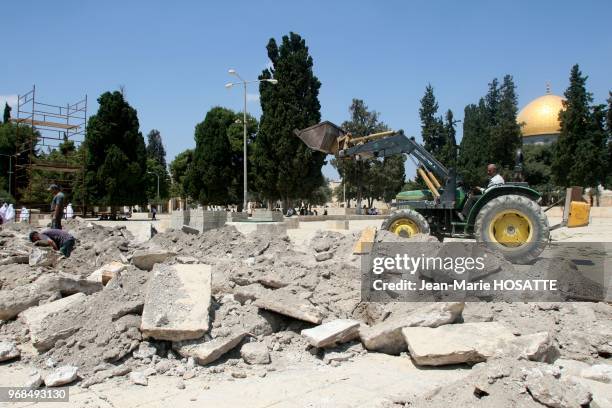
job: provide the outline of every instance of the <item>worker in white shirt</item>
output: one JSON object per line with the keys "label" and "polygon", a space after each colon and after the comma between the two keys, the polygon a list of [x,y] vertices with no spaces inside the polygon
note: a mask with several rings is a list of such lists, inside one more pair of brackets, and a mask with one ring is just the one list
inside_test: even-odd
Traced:
{"label": "worker in white shirt", "polygon": [[460,216],[467,217],[471,208],[474,204],[486,190],[498,185],[504,184],[505,182],[502,176],[497,173],[497,168],[495,164],[488,164],[487,169],[487,174],[490,178],[486,188],[475,187],[465,203],[462,211]]}

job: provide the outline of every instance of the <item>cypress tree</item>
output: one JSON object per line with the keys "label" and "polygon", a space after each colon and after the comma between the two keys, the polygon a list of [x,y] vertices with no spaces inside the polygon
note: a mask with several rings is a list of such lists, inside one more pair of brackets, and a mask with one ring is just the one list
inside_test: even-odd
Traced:
{"label": "cypress tree", "polygon": [[214,204],[219,205],[229,204],[231,200],[232,170],[232,158],[230,141],[228,135],[228,130],[235,120],[236,114],[231,110],[220,107],[214,107],[206,115],[204,121],[196,125],[195,136],[196,145],[193,154],[192,162],[186,176],[187,190],[190,196],[204,205]]}
{"label": "cypress tree", "polygon": [[459,173],[467,185],[472,186],[479,186],[484,185],[486,178],[485,168],[489,160],[489,126],[490,112],[484,98],[481,98],[478,105],[472,104],[465,107],[464,115],[463,136],[460,145],[458,163]]}
{"label": "cypress tree", "polygon": [[420,101],[422,106],[419,109],[419,114],[421,121],[421,132],[424,148],[437,158],[439,158],[440,152],[444,143],[444,139],[442,135],[442,126],[441,119],[436,116],[439,107],[434,94],[432,85],[428,83],[423,97]]}
{"label": "cypress tree", "polygon": [[85,180],[87,197],[95,203],[114,206],[142,204],[145,193],[145,184],[141,182],[146,175],[146,150],[143,136],[139,130],[139,123],[136,110],[130,106],[119,91],[103,93],[98,99],[99,107],[97,113],[89,118],[85,140],[86,152],[86,167]]}
{"label": "cypress tree", "polygon": [[[513,167],[516,150],[522,145],[522,141],[520,127],[517,121],[518,104],[515,89],[515,85],[511,75],[506,75],[499,90],[492,90],[499,99],[495,104],[495,114],[490,124],[490,144],[491,148],[490,157],[491,162],[504,167],[509,168]],[[490,94],[488,98],[492,99],[494,96]]]}
{"label": "cypress tree", "polygon": [[154,160],[158,163],[164,168],[166,167],[166,152],[163,144],[161,135],[159,131],[153,128],[147,135],[147,157]]}
{"label": "cypress tree", "polygon": [[444,144],[442,147],[440,154],[439,159],[447,168],[456,167],[457,155],[456,132],[455,126],[456,126],[453,113],[450,109],[446,111],[443,127]]}
{"label": "cypress tree", "polygon": [[555,149],[552,166],[552,171],[556,184],[563,186],[594,186],[602,172],[602,161],[605,138],[603,130],[603,114],[600,109],[591,110],[592,94],[586,90],[586,83],[587,77],[582,75],[577,63],[572,67],[570,75],[570,84],[564,94],[566,99],[563,103],[563,108],[559,114],[561,130]]}
{"label": "cypress tree", "polygon": [[273,38],[268,41],[267,52],[272,67],[263,71],[259,78],[264,79],[276,78],[279,82],[275,85],[267,82],[260,82],[260,100],[263,113],[261,119],[259,132],[253,146],[254,185],[262,197],[269,200],[283,199],[283,208],[287,208],[288,202],[296,198],[307,198],[325,183],[321,170],[325,162],[325,154],[310,149],[293,134],[293,129],[302,129],[320,122],[321,117],[318,96],[321,84],[313,71],[313,61],[305,41],[297,34],[292,32],[288,35],[283,36],[280,47]]}
{"label": "cypress tree", "polygon": [[5,105],[3,115],[3,123],[9,123],[11,116],[11,112],[12,108],[9,106],[7,102],[5,102]]}

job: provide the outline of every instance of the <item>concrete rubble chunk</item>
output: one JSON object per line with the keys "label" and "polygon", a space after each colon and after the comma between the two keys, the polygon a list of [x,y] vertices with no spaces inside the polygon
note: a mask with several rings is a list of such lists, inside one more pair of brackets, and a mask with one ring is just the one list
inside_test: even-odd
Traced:
{"label": "concrete rubble chunk", "polygon": [[315,255],[315,260],[318,262],[320,262],[332,259],[333,257],[333,253],[331,252],[321,252],[316,254]]}
{"label": "concrete rubble chunk", "polygon": [[548,407],[557,408],[576,408],[588,406],[592,399],[592,394],[585,387],[571,379],[558,379],[553,375],[538,368],[534,368],[527,371],[525,377],[525,387],[534,400]]}
{"label": "concrete rubble chunk", "polygon": [[465,304],[462,302],[445,302],[428,305],[420,308],[406,315],[393,315],[387,320],[369,327],[365,326],[361,327],[359,333],[362,342],[367,350],[382,352],[387,354],[398,355],[407,349],[405,341],[401,331],[405,327],[429,327],[433,328],[456,322],[461,317]]}
{"label": "concrete rubble chunk", "polygon": [[157,352],[156,348],[152,346],[149,342],[144,341],[139,344],[139,345],[138,349],[133,352],[133,357],[137,359],[144,359],[153,357],[156,353]]}
{"label": "concrete rubble chunk", "polygon": [[482,322],[480,323],[469,323],[449,325],[444,325],[436,328],[422,327],[407,327],[402,330],[410,355],[416,364],[434,366],[468,363],[476,363],[481,362],[494,355],[498,348],[500,343],[512,340],[513,336],[512,331],[497,322]]}
{"label": "concrete rubble chunk", "polygon": [[52,249],[48,248],[34,247],[30,253],[28,262],[31,267],[53,267],[57,264],[60,255]]}
{"label": "concrete rubble chunk", "polygon": [[316,324],[321,324],[323,317],[319,311],[319,310],[306,300],[280,290],[272,291],[266,296],[256,299],[254,303],[258,308],[271,311],[297,319]]}
{"label": "concrete rubble chunk", "polygon": [[2,341],[0,344],[0,362],[5,361],[11,360],[19,357],[21,353],[19,349],[17,348],[15,343],[11,341]]}
{"label": "concrete rubble chunk", "polygon": [[254,301],[259,298],[267,296],[271,292],[260,284],[254,283],[249,285],[237,287],[234,291],[234,299],[242,304],[249,300]]}
{"label": "concrete rubble chunk", "polygon": [[323,360],[325,364],[329,364],[333,362],[340,362],[347,361],[352,358],[355,354],[348,352],[328,352],[330,353],[325,353]]}
{"label": "concrete rubble chunk", "polygon": [[305,337],[311,345],[318,348],[322,348],[338,344],[347,342],[359,337],[359,332],[360,322],[352,319],[338,319],[320,325],[310,329],[305,329],[301,331],[301,335]]}
{"label": "concrete rubble chunk", "polygon": [[519,359],[549,363],[553,363],[560,355],[559,351],[555,345],[552,337],[549,332],[540,332],[516,337],[508,342],[504,342],[500,343],[497,354],[514,357]]}
{"label": "concrete rubble chunk", "polygon": [[173,342],[172,347],[183,357],[193,357],[196,362],[201,365],[209,364],[215,361],[229,351],[238,346],[247,334],[244,332],[237,332],[221,338],[216,338],[209,341],[205,341],[199,340],[193,341]]}
{"label": "concrete rubble chunk", "polygon": [[31,374],[30,374],[26,380],[23,386],[26,388],[31,389],[36,389],[40,388],[43,383],[43,379],[40,373],[39,372],[35,372]]}
{"label": "concrete rubble chunk", "polygon": [[47,387],[55,387],[60,386],[71,383],[77,379],[78,375],[78,367],[67,365],[58,368],[44,378],[44,382]]}
{"label": "concrete rubble chunk", "polygon": [[187,264],[191,264],[198,263],[198,259],[194,257],[188,256],[178,256],[177,255],[176,260],[178,263]]}
{"label": "concrete rubble chunk", "polygon": [[56,275],[52,275],[51,277],[58,290],[64,295],[71,295],[77,293],[93,294],[103,289],[103,285],[102,282],[95,282],[67,273],[59,273]]}
{"label": "concrete rubble chunk", "polygon": [[138,385],[147,386],[148,384],[147,376],[143,372],[139,371],[131,371],[129,375],[129,380],[134,384]]}
{"label": "concrete rubble chunk", "polygon": [[76,306],[85,301],[86,295],[82,293],[76,293],[76,294],[39,306],[31,308],[21,313],[21,317],[29,329],[31,340],[34,347],[40,352],[51,349],[58,340],[66,338],[78,331],[80,327],[76,321],[73,327],[72,325],[60,331],[55,331],[47,330],[47,322],[55,316]]}
{"label": "concrete rubble chunk", "polygon": [[126,315],[130,314],[134,314],[141,315],[144,307],[144,302],[140,300],[135,300],[133,301],[128,301],[119,303],[114,305],[111,309],[110,315],[112,320],[116,320]]}
{"label": "concrete rubble chunk", "polygon": [[264,343],[259,343],[253,342],[251,343],[247,343],[242,346],[240,352],[241,356],[246,363],[251,365],[260,364],[269,364],[271,360],[270,358],[270,354],[267,347]]}
{"label": "concrete rubble chunk", "polygon": [[132,257],[132,263],[138,268],[142,270],[152,270],[155,264],[164,262],[167,259],[175,254],[172,252],[161,249],[150,249],[146,250],[139,250],[135,251]]}
{"label": "concrete rubble chunk", "polygon": [[38,305],[40,301],[59,296],[59,292],[55,286],[51,282],[50,277],[46,276],[39,279],[33,283],[17,287],[11,290],[4,290],[0,291],[0,320],[10,320],[28,308]]}
{"label": "concrete rubble chunk", "polygon": [[581,371],[580,376],[584,378],[605,383],[612,383],[612,365],[604,364],[598,364],[590,367],[586,368]]}
{"label": "concrete rubble chunk", "polygon": [[144,337],[149,337],[161,340],[177,341],[201,338],[209,330],[209,311],[211,300],[211,286],[212,274],[210,265],[200,264],[177,264],[175,265],[156,265],[146,293],[140,329]]}
{"label": "concrete rubble chunk", "polygon": [[559,368],[563,376],[580,376],[581,371],[586,368],[590,368],[589,364],[582,361],[567,359],[561,359],[561,358],[554,361],[554,366]]}
{"label": "concrete rubble chunk", "polygon": [[99,282],[105,285],[114,277],[126,270],[127,266],[121,262],[113,261],[99,268],[91,274],[85,279],[95,282]]}

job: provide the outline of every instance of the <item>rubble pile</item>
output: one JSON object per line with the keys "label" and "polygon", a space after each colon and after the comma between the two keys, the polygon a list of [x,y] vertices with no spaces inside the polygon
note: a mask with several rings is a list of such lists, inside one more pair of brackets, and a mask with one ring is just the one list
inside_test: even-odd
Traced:
{"label": "rubble pile", "polygon": [[[0,231],[0,361],[34,367],[26,385],[32,388],[77,382],[84,388],[115,378],[145,387],[154,375],[178,376],[182,382],[198,376],[212,381],[257,376],[299,365],[328,365],[335,367],[375,352],[410,358],[415,365],[432,368],[460,364],[474,366],[466,380],[440,388],[428,396],[397,395],[389,398],[389,406],[548,406],[561,407],[584,406],[594,401],[605,407],[606,398],[593,383],[612,386],[610,359],[612,355],[612,307],[604,303],[509,303],[501,302],[361,303],[360,258],[351,253],[357,235],[318,231],[307,248],[295,246],[287,236],[257,233],[243,235],[230,225],[196,235],[174,230],[156,235],[148,241],[139,244],[124,227],[107,228],[81,220],[68,221],[66,229],[78,239],[71,258],[55,257],[26,241],[29,230],[17,224]],[[380,234],[377,239],[397,240],[396,236]],[[416,237],[422,242],[429,242],[427,237]]]}

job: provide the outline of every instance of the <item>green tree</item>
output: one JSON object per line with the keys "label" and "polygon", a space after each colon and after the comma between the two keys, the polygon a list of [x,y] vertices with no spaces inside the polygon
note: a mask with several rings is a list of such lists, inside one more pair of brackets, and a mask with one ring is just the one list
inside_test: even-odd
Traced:
{"label": "green tree", "polygon": [[608,106],[606,116],[606,126],[608,138],[607,141],[607,147],[608,151],[607,156],[607,162],[608,166],[606,179],[604,181],[605,185],[609,190],[612,186],[612,92],[609,92],[609,97],[607,100]]}
{"label": "green tree", "polygon": [[9,123],[11,116],[11,112],[12,108],[9,106],[7,102],[5,102],[5,105],[3,115],[3,123],[7,124],[8,123]]}
{"label": "green tree", "polygon": [[180,197],[186,199],[188,196],[186,183],[185,181],[188,169],[193,159],[193,149],[188,149],[178,154],[170,164],[170,171],[172,179],[171,194],[174,197]]}
{"label": "green tree", "polygon": [[458,165],[459,173],[466,184],[470,186],[476,186],[483,185],[486,180],[485,166],[489,160],[489,140],[488,123],[489,113],[485,100],[481,98],[478,105],[473,104],[467,105],[464,112],[463,135],[460,145],[458,161]]}
{"label": "green tree", "polygon": [[86,152],[86,163],[85,182],[88,201],[99,204],[113,206],[143,204],[146,185],[143,180],[146,176],[146,149],[144,139],[139,129],[139,123],[136,110],[125,100],[123,94],[118,91],[104,93],[98,98],[99,108],[96,114],[89,118],[85,140]]}
{"label": "green tree", "polygon": [[[522,144],[522,140],[520,127],[517,121],[518,103],[513,79],[511,75],[506,75],[499,90],[491,90],[488,98],[492,100],[496,97],[500,98],[495,103],[494,115],[490,121],[490,161],[507,169],[513,167],[516,151]],[[497,82],[495,79],[492,84]]]}
{"label": "green tree", "polygon": [[159,131],[153,128],[147,135],[147,145],[146,149],[147,153],[147,158],[151,158],[161,165],[162,167],[166,168],[166,152],[163,144],[161,135]]}
{"label": "green tree", "polygon": [[554,144],[529,144],[522,147],[524,162],[523,176],[525,180],[531,186],[539,190],[544,190],[553,188],[551,169],[552,160],[555,148]]}
{"label": "green tree", "polygon": [[563,186],[596,186],[598,182],[602,180],[605,172],[605,145],[604,116],[602,107],[591,108],[592,96],[586,89],[587,76],[583,76],[577,64],[572,67],[570,75],[570,84],[564,94],[566,99],[563,103],[563,108],[559,114],[561,130],[556,146],[552,164],[552,171],[556,184]]}
{"label": "green tree", "polygon": [[455,167],[456,169],[457,155],[456,130],[456,122],[453,113],[450,109],[446,111],[443,129],[444,143],[440,151],[438,160],[448,168]]}
{"label": "green tree", "polygon": [[[146,196],[149,202],[156,202],[159,200],[164,200],[170,198],[170,177],[166,168],[153,158],[148,157],[147,160],[147,177],[144,181],[146,182]],[[157,190],[158,176],[159,178],[159,198],[157,194]]]}
{"label": "green tree", "polygon": [[[342,178],[342,185],[336,190],[336,197],[341,200],[344,195],[344,183],[346,183],[346,196],[347,200],[356,199],[366,199],[369,208],[375,199],[382,199],[389,203],[400,190],[404,183],[405,174],[404,163],[405,159],[404,155],[399,155],[382,159],[372,159],[356,161],[351,159],[333,159],[331,163],[338,171]],[[349,109],[351,119],[342,123],[342,128],[353,135],[360,136],[385,131],[389,128],[379,120],[379,113],[375,111],[370,111],[364,101],[359,99],[354,99]]]}
{"label": "green tree", "polygon": [[431,84],[428,84],[423,97],[420,101],[422,106],[419,109],[419,114],[421,121],[421,132],[424,148],[439,159],[442,148],[445,144],[445,140],[443,132],[443,127],[442,119],[436,115],[438,110],[438,105]]}
{"label": "green tree", "polygon": [[273,67],[263,71],[259,78],[264,80],[274,78],[279,81],[276,85],[263,81],[259,85],[262,113],[259,132],[253,146],[254,185],[259,194],[267,200],[283,199],[283,208],[287,208],[290,201],[296,198],[308,197],[326,182],[320,170],[325,163],[325,154],[310,149],[292,134],[294,129],[302,129],[320,122],[321,117],[318,96],[321,84],[313,72],[313,61],[305,41],[297,34],[292,32],[283,38],[280,47],[272,37],[267,44],[267,55]]}
{"label": "green tree", "polygon": [[232,202],[231,192],[232,176],[232,155],[230,141],[228,137],[228,130],[235,120],[236,114],[231,110],[220,107],[214,107],[206,115],[204,121],[196,125],[195,134],[196,146],[194,150],[192,164],[189,168],[186,177],[189,195],[203,205],[224,205]]}
{"label": "green tree", "polygon": [[[231,183],[230,196],[231,202],[237,204],[242,204],[243,200],[243,189],[244,171],[243,167],[244,159],[243,150],[244,141],[243,112],[236,112],[234,121],[229,127],[227,132],[229,140],[231,152],[232,179]],[[251,163],[253,163],[253,143],[256,137],[258,128],[258,121],[252,116],[247,113],[247,163],[249,200],[253,201],[255,197],[253,196],[253,181],[255,177]]]}

